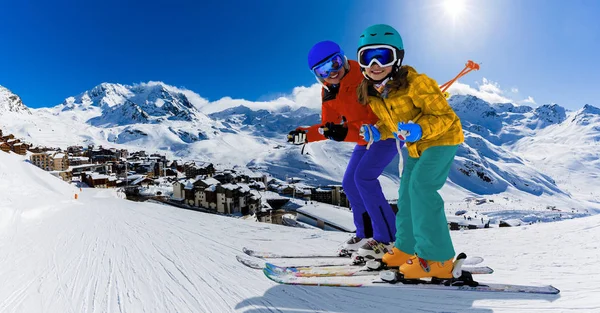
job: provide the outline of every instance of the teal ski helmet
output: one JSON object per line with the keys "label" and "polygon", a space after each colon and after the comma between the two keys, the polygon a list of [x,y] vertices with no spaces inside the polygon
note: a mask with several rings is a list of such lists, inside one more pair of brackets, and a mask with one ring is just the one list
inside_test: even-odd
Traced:
{"label": "teal ski helmet", "polygon": [[[386,24],[375,24],[365,29],[360,36],[357,53],[359,53],[358,58],[360,61],[360,50],[365,47],[380,45],[386,45],[392,47],[396,50],[396,55],[397,61],[393,66],[393,70],[388,77],[393,77],[402,64],[404,56],[404,50],[403,41],[398,31],[391,26]],[[372,80],[372,79],[365,75],[366,79]],[[361,67],[361,69],[364,75],[364,68]]]}
{"label": "teal ski helmet", "polygon": [[388,45],[394,47],[399,50],[404,50],[403,43],[402,39],[398,31],[391,26],[384,24],[377,24],[371,26],[364,30],[360,37],[359,42],[358,49],[359,49],[365,46],[374,45]]}

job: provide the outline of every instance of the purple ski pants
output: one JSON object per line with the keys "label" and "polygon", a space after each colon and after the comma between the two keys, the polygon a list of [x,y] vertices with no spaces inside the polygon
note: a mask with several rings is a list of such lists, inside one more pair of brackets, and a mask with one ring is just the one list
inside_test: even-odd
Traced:
{"label": "purple ski pants", "polygon": [[356,145],[351,156],[343,178],[342,185],[352,208],[357,238],[372,238],[380,242],[388,243],[394,241],[396,232],[395,215],[390,205],[385,198],[378,178],[386,167],[398,153],[395,139],[389,139],[373,143],[368,150],[362,145]]}

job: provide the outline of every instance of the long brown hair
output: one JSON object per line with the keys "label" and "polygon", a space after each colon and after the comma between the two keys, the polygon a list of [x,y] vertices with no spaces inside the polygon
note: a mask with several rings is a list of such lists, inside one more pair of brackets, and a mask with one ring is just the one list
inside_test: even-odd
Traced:
{"label": "long brown hair", "polygon": [[[391,80],[385,84],[392,90],[396,90],[406,88],[408,85],[408,66],[401,66]],[[368,104],[369,89],[375,84],[370,80],[365,78],[360,84],[357,89],[357,94],[359,102],[364,105]]]}

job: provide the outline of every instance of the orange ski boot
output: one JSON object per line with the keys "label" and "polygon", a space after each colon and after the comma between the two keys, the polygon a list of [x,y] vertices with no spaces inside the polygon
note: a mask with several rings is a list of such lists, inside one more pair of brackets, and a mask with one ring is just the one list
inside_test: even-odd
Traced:
{"label": "orange ski boot", "polygon": [[398,268],[409,260],[413,255],[404,252],[395,247],[393,247],[393,249],[389,252],[384,255],[381,262],[385,263],[388,268]]}
{"label": "orange ski boot", "polygon": [[419,257],[415,254],[404,264],[400,266],[400,271],[403,275],[405,279],[417,279],[435,277],[442,279],[448,279],[453,278],[452,269],[453,271],[453,258],[443,262],[435,261],[428,261]]}

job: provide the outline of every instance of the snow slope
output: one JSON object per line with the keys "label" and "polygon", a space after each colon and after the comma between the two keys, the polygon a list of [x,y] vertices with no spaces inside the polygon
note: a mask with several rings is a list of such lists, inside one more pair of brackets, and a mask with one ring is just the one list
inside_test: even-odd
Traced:
{"label": "snow slope", "polygon": [[282,286],[267,280],[260,271],[248,269],[234,259],[243,246],[284,251],[332,251],[348,234],[265,224],[185,210],[156,204],[140,203],[119,199],[112,190],[84,189],[76,201],[72,196],[79,190],[30,165],[20,156],[0,152],[0,260],[0,312],[211,312],[413,312],[599,312],[600,273],[597,269],[600,246],[600,216],[509,229],[500,228],[452,233],[457,250],[484,257],[495,273],[480,278],[490,282],[507,282],[519,284],[552,284],[563,291],[558,296],[479,293],[447,291],[402,290],[381,286],[357,289],[345,288]]}

